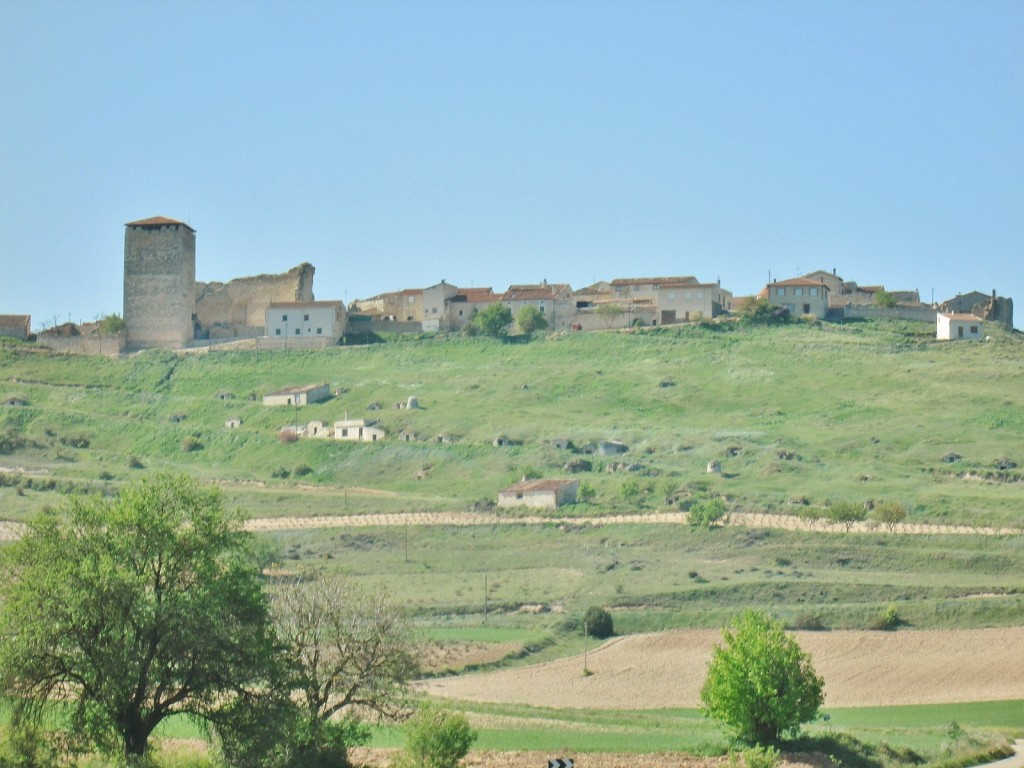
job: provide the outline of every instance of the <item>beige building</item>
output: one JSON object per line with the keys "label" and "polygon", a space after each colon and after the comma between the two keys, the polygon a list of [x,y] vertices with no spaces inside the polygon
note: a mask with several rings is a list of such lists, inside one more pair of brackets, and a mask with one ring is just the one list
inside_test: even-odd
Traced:
{"label": "beige building", "polygon": [[271,302],[266,311],[266,336],[273,338],[326,338],[336,343],[345,333],[347,322],[347,313],[343,303],[339,301],[312,301],[308,302]]}
{"label": "beige building", "polygon": [[556,508],[563,505],[576,503],[579,480],[553,479],[522,480],[498,493],[498,507],[505,507],[524,506],[538,508]]}
{"label": "beige building", "polygon": [[513,321],[524,307],[533,306],[541,312],[547,321],[549,330],[570,330],[574,320],[575,306],[572,290],[568,284],[549,284],[545,282],[541,284],[523,285],[511,285],[498,300],[512,311]]}
{"label": "beige building", "polygon": [[30,315],[0,315],[0,336],[16,338],[22,340],[27,340],[30,334]]}
{"label": "beige building", "polygon": [[447,330],[449,326],[449,316],[448,311],[449,303],[458,293],[458,288],[442,281],[436,285],[423,289],[421,294],[422,328],[423,332],[433,332],[441,330]]}
{"label": "beige building", "polygon": [[483,288],[462,288],[447,301],[448,328],[452,330],[460,329],[470,322],[477,314],[488,306],[499,301],[500,297],[494,293],[491,287]]}
{"label": "beige building", "polygon": [[327,383],[323,383],[282,389],[264,396],[262,401],[265,406],[293,406],[305,405],[326,400],[330,397],[330,390]]}
{"label": "beige building", "polygon": [[972,314],[962,313],[951,313],[937,312],[936,317],[936,339],[941,340],[955,340],[959,339],[970,340],[982,340],[982,319]]}
{"label": "beige building", "polygon": [[827,285],[823,282],[805,278],[795,278],[790,280],[776,281],[766,286],[767,299],[771,305],[786,307],[792,317],[809,315],[823,320],[828,312],[830,291]]}
{"label": "beige building", "polygon": [[376,426],[376,422],[369,422],[363,419],[347,419],[334,422],[334,439],[338,440],[358,442],[373,442],[384,439],[387,433],[381,428]]}

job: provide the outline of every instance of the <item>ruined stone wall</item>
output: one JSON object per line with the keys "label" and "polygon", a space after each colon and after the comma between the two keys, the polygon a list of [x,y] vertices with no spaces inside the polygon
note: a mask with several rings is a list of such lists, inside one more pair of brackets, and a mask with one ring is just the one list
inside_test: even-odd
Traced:
{"label": "ruined stone wall", "polygon": [[870,305],[868,306],[848,306],[841,308],[841,313],[840,319],[861,319],[880,318],[897,319],[935,323],[936,310],[928,306],[898,306],[890,308],[886,308]]}
{"label": "ruined stone wall", "polygon": [[88,355],[119,356],[125,349],[125,334],[121,333],[110,335],[101,334],[79,335],[39,334],[37,338],[38,346],[47,348],[53,351],[67,354]]}
{"label": "ruined stone wall", "polygon": [[262,332],[265,321],[267,306],[272,302],[313,301],[313,280],[315,269],[311,264],[303,263],[282,274],[237,278],[226,283],[216,282],[195,284],[195,319],[197,327],[197,338],[240,338],[253,336],[255,330]]}
{"label": "ruined stone wall", "polygon": [[154,224],[140,222],[126,226],[124,257],[124,316],[127,346],[132,349],[156,347],[182,348],[193,338],[192,320],[195,276],[195,232],[185,224],[178,222]]}

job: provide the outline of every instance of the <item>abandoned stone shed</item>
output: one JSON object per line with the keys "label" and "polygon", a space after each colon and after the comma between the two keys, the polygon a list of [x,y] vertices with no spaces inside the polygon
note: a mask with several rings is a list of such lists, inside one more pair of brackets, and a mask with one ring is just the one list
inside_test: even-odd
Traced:
{"label": "abandoned stone shed", "polygon": [[322,383],[296,387],[285,388],[264,396],[263,401],[264,406],[281,406],[304,405],[327,400],[330,396],[330,389],[327,383]]}
{"label": "abandoned stone shed", "polygon": [[529,480],[525,479],[499,492],[497,502],[499,507],[505,507],[524,506],[538,508],[556,508],[563,505],[575,503],[579,486],[579,480],[561,479],[539,479]]}

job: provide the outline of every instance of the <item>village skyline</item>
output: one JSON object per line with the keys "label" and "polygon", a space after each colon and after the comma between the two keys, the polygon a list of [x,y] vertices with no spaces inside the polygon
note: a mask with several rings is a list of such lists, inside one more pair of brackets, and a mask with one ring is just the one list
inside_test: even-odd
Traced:
{"label": "village skyline", "polygon": [[467,288],[556,281],[578,287],[619,276],[695,275],[745,296],[775,278],[833,269],[850,280],[918,290],[923,301],[944,301],[965,290],[1024,296],[1024,97],[1024,5],[1016,2],[858,3],[602,2],[345,2],[191,3],[185,7],[114,0],[84,4],[0,3],[0,200],[0,312],[30,314],[34,321],[89,321],[121,308],[123,223],[159,213],[186,221],[202,242],[197,278],[208,282],[268,273],[305,261],[317,265],[318,295],[348,302],[398,288],[449,282]]}

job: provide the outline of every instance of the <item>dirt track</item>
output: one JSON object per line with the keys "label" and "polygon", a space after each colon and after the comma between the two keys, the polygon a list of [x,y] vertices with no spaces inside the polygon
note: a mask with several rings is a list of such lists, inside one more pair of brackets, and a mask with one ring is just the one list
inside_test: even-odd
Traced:
{"label": "dirt track", "polygon": [[[811,654],[814,668],[825,680],[826,706],[872,706],[1019,699],[1024,693],[1024,628],[882,632],[847,631],[794,633],[803,649]],[[466,700],[579,708],[658,708],[699,706],[699,695],[713,647],[721,641],[719,630],[679,630],[616,638],[587,654],[587,667],[593,674],[584,677],[582,655],[525,668],[426,681],[422,687],[433,695]]]}

